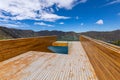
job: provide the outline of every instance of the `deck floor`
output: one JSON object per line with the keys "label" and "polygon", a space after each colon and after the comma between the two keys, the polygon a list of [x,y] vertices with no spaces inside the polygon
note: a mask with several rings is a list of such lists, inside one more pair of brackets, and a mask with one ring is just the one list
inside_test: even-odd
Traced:
{"label": "deck floor", "polygon": [[18,56],[2,62],[0,62],[0,80],[98,80],[93,68],[82,46],[80,42],[69,42],[69,53],[68,55],[62,54],[49,53],[41,52],[37,52],[31,51]]}

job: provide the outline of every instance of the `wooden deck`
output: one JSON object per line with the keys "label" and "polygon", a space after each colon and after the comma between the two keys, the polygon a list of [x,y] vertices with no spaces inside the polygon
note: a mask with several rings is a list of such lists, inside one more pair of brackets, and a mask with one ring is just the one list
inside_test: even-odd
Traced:
{"label": "wooden deck", "polygon": [[18,56],[2,62],[0,62],[0,80],[98,80],[94,70],[80,42],[79,41],[77,42],[69,42],[68,47],[69,45],[69,54],[67,55],[63,54],[47,53],[43,52],[39,52],[31,51],[24,54],[22,54]]}

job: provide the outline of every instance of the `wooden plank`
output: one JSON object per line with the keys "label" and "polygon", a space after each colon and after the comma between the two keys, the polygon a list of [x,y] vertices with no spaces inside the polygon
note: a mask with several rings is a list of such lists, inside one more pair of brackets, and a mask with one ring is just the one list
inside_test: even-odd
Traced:
{"label": "wooden plank", "polygon": [[68,55],[62,54],[58,54],[42,52],[34,52],[32,51],[21,55],[10,59],[2,62],[0,62],[0,79],[5,80],[97,80],[97,77],[91,64],[83,48],[82,47],[80,42],[69,42],[69,53]]}
{"label": "wooden plank", "polygon": [[94,68],[99,80],[119,80],[120,78],[120,50],[118,48],[111,46],[111,45],[104,42],[101,42],[84,36],[81,36],[80,39],[85,50],[89,58],[89,59],[91,62]]}
{"label": "wooden plank", "polygon": [[2,61],[18,55],[29,51],[40,51],[43,52],[41,51],[46,52],[51,52],[48,48],[48,46],[51,46],[53,42],[57,41],[56,40],[56,36],[48,36],[44,37],[30,38],[19,39],[11,40],[4,40],[0,41],[0,61]]}
{"label": "wooden plank", "polygon": [[57,41],[52,44],[54,46],[68,46],[68,42],[66,41]]}

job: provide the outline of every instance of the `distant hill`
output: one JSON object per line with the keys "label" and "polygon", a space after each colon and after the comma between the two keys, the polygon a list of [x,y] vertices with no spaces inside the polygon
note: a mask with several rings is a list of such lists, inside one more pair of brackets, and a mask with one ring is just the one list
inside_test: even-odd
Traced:
{"label": "distant hill", "polygon": [[34,37],[35,36],[35,32],[30,30],[23,30],[10,28],[2,27],[0,27],[0,38],[3,39],[17,38],[31,37]]}
{"label": "distant hill", "polygon": [[0,39],[4,39],[19,38],[25,38],[32,37],[45,36],[49,36],[54,35],[58,36],[58,40],[67,40],[71,41],[75,40],[79,40],[79,36],[81,35],[85,35],[93,38],[98,39],[109,42],[114,41],[120,40],[120,30],[111,31],[107,32],[101,32],[91,31],[82,33],[68,32],[59,31],[55,30],[51,31],[46,30],[42,31],[35,32],[31,30],[23,30],[10,28],[2,27],[1,25],[0,30]]}
{"label": "distant hill", "polygon": [[90,37],[93,38],[101,40],[108,42],[120,40],[120,30],[115,30],[115,31],[101,32],[92,31],[83,33],[81,33],[81,35],[85,35]]}
{"label": "distant hill", "polygon": [[78,38],[78,34],[74,32],[67,32],[59,31],[53,30],[55,31],[49,31],[47,30],[35,32],[31,30],[22,30],[18,29],[8,28],[0,26],[0,39],[4,39],[19,38],[25,38],[32,37],[45,36],[49,36],[54,35],[58,36],[58,40],[70,40],[68,41],[76,40],[80,40]]}

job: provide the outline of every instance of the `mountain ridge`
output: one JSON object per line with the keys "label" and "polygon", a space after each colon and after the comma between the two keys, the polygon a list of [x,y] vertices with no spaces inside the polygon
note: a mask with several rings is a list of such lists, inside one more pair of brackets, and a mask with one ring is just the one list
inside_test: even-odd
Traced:
{"label": "mountain ridge", "polygon": [[54,30],[52,31],[45,30],[43,31],[37,31],[37,32],[30,30],[25,30],[10,28],[5,27],[1,26],[0,27],[0,39],[4,39],[19,38],[26,38],[31,37],[46,36],[50,36],[54,35],[58,36],[58,40],[62,41],[60,40],[68,41],[68,40],[70,41],[74,41],[79,40],[79,36],[82,35],[88,36],[92,38],[98,39],[109,42],[112,41],[120,40],[120,29],[112,31],[100,31],[102,32],[98,31],[100,32],[96,31],[90,31],[86,32],[78,33],[71,31],[67,32]]}

